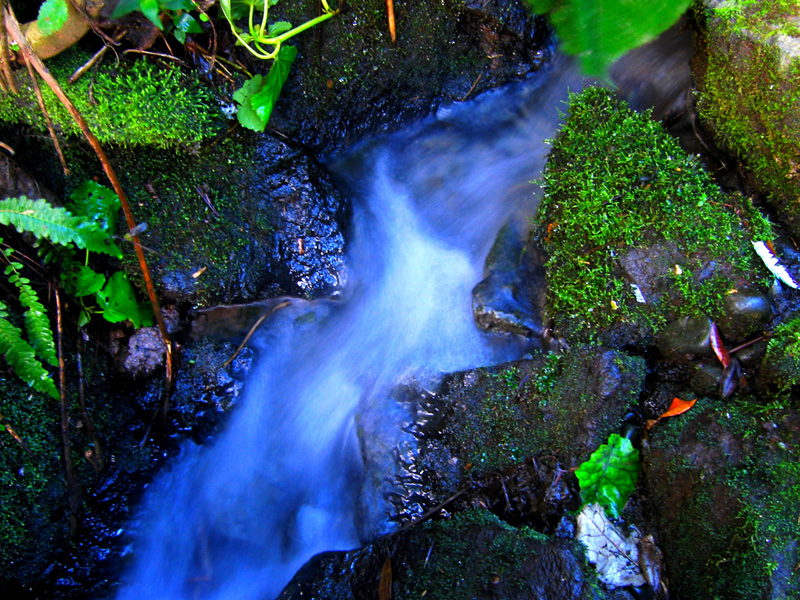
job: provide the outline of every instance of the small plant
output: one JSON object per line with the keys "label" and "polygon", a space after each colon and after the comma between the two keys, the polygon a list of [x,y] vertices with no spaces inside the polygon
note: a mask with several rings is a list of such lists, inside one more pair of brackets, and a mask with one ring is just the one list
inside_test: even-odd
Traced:
{"label": "small plant", "polygon": [[582,502],[586,504],[599,503],[611,518],[618,518],[633,491],[640,470],[639,451],[634,448],[630,440],[615,433],[610,436],[607,444],[601,445],[586,462],[582,463],[575,472],[579,482]]}
{"label": "small plant", "polygon": [[[198,7],[192,0],[121,0],[112,14],[112,18],[117,18],[138,10],[154,24],[160,31],[169,32],[181,43],[185,43],[186,33],[203,33],[203,29],[194,17],[188,12]],[[202,22],[209,18],[202,12],[199,17]],[[165,16],[168,24],[166,29],[161,15]]]}

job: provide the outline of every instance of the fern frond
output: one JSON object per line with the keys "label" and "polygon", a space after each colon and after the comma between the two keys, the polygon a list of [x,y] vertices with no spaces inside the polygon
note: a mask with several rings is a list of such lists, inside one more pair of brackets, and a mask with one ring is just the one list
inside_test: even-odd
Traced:
{"label": "fern frond", "polygon": [[28,232],[39,238],[45,238],[59,245],[68,245],[73,243],[79,248],[111,255],[120,258],[121,253],[118,247],[112,242],[107,233],[86,217],[74,216],[63,208],[53,206],[45,200],[30,200],[23,196],[17,198],[8,198],[0,201],[0,225],[12,225],[21,233]]}
{"label": "fern frond", "polygon": [[35,290],[25,280],[21,279],[15,283],[20,291],[19,299],[21,304],[27,309],[24,314],[27,336],[37,356],[52,366],[58,365],[53,333],[46,309],[41,303]]}
{"label": "fern frond", "polygon": [[0,354],[4,355],[8,363],[17,375],[31,387],[38,391],[48,394],[55,399],[59,399],[59,394],[54,382],[42,364],[36,357],[33,349],[29,343],[23,339],[21,330],[7,320],[6,306],[0,301]]}

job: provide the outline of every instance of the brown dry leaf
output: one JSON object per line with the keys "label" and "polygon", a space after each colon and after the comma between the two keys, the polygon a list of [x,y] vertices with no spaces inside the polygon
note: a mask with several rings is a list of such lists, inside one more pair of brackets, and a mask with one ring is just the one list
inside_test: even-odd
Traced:
{"label": "brown dry leaf", "polygon": [[392,575],[391,560],[390,556],[387,556],[381,569],[379,581],[379,600],[391,600],[392,580]]}
{"label": "brown dry leaf", "polygon": [[718,330],[716,323],[712,322],[709,335],[710,343],[714,352],[724,367],[728,367],[731,361],[729,353],[725,347]]}

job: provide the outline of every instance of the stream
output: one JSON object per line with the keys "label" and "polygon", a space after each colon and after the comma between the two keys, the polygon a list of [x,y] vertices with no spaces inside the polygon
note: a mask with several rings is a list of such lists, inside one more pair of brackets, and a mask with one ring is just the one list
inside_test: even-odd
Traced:
{"label": "stream", "polygon": [[359,547],[356,506],[362,483],[357,417],[360,408],[386,396],[396,383],[513,359],[526,352],[523,341],[485,335],[473,323],[470,291],[483,277],[483,263],[498,231],[509,218],[529,218],[536,208],[537,179],[549,148],[543,141],[554,135],[568,90],[578,91],[582,82],[568,62],[558,59],[525,82],[487,93],[472,101],[441,107],[436,115],[401,132],[372,141],[330,161],[328,168],[354,205],[347,263],[347,286],[339,299],[312,302],[277,312],[255,337],[259,360],[248,381],[245,398],[222,433],[207,447],[186,444],[173,466],[150,486],[139,517],[129,526],[137,533],[128,569],[118,599],[268,599],[276,597],[296,571],[316,552]]}

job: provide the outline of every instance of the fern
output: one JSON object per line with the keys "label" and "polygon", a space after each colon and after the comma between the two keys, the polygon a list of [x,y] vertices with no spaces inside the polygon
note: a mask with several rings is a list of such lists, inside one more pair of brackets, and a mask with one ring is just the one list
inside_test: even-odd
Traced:
{"label": "fern", "polygon": [[24,315],[27,334],[30,344],[35,352],[36,356],[53,366],[58,366],[53,334],[45,307],[41,303],[36,292],[30,285],[30,280],[20,276],[19,271],[23,266],[18,262],[10,261],[5,271],[9,282],[14,284],[19,289],[19,300],[23,307],[27,309]]}
{"label": "fern", "polygon": [[55,399],[59,399],[59,394],[53,381],[47,371],[36,357],[34,350],[29,343],[22,338],[21,331],[7,320],[6,305],[0,300],[0,352],[17,375],[31,387],[38,391],[48,394]]}
{"label": "fern", "polygon": [[29,232],[39,238],[45,238],[58,245],[68,245],[73,243],[79,248],[111,255],[118,258],[122,256],[121,251],[111,240],[106,232],[87,217],[73,215],[63,208],[50,205],[46,200],[30,200],[23,196],[17,198],[8,198],[0,201],[0,225],[13,225],[20,233]]}

